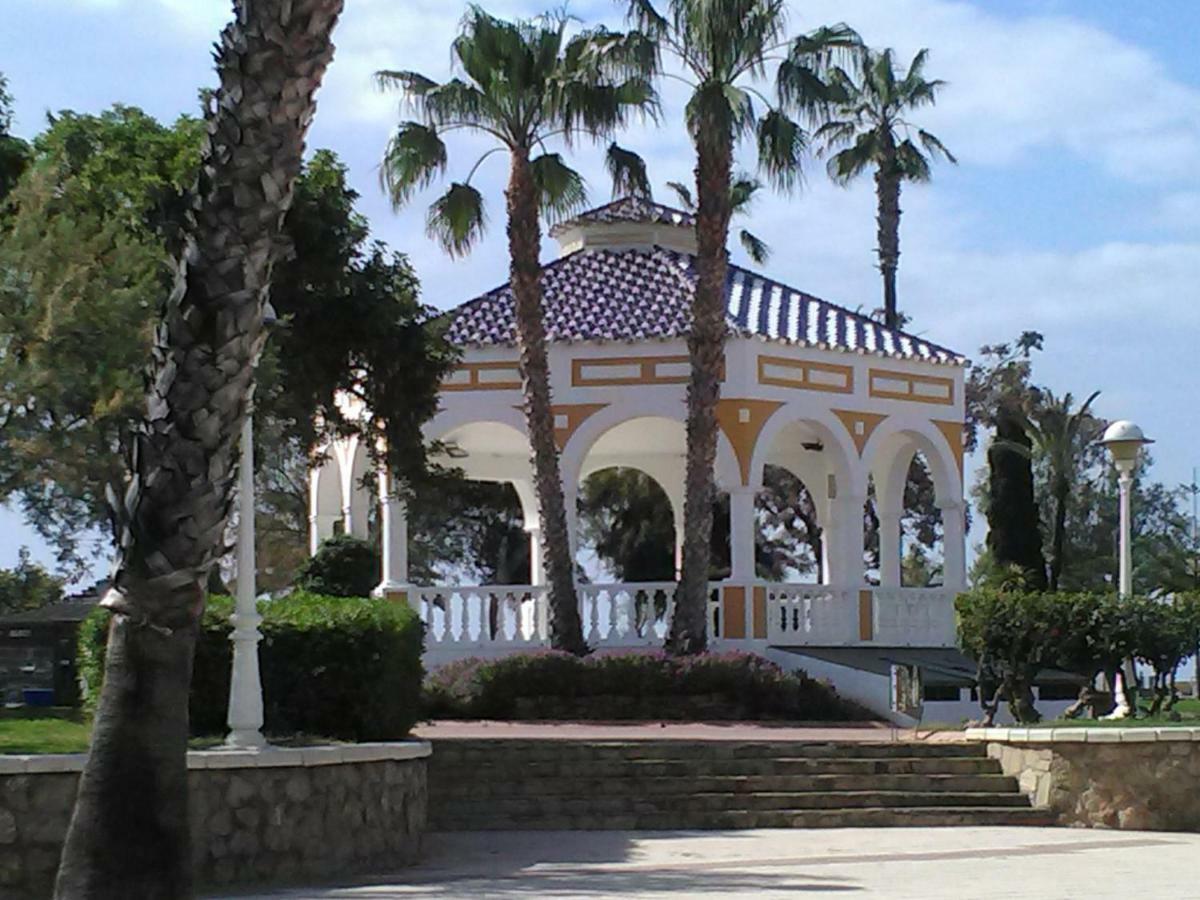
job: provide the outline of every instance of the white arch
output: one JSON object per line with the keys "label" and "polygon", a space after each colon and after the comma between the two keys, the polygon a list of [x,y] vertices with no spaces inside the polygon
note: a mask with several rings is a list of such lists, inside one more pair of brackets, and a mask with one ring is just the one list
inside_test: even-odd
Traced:
{"label": "white arch", "polygon": [[812,428],[820,438],[825,448],[822,455],[832,469],[840,493],[848,492],[855,496],[866,495],[866,470],[859,461],[844,425],[826,409],[799,402],[788,402],[778,409],[768,418],[757,439],[751,465],[751,484],[757,488],[762,487],[762,472],[781,432],[792,425],[801,424]]}
{"label": "white arch", "polygon": [[316,554],[321,542],[334,534],[335,525],[342,517],[342,479],[337,454],[327,451],[309,471],[309,544],[310,554]]}
{"label": "white arch", "polygon": [[877,495],[886,503],[902,497],[903,484],[912,458],[919,449],[922,453],[934,484],[936,498],[940,503],[961,502],[963,495],[963,485],[956,458],[944,434],[927,420],[890,418],[882,422],[872,434],[864,447],[863,458],[865,465],[875,476]]}

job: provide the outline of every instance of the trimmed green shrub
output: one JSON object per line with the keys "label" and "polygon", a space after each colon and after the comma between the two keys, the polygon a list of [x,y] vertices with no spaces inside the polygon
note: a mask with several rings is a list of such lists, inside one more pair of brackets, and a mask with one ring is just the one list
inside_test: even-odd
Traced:
{"label": "trimmed green shrub", "polygon": [[[281,599],[258,603],[263,620],[260,665],[264,696],[264,731],[270,735],[307,734],[346,740],[388,740],[402,738],[419,718],[423,626],[408,605],[382,599],[328,597],[298,592]],[[233,601],[227,597],[210,597],[197,640],[189,710],[193,736],[221,734],[225,731],[232,651],[229,638]],[[108,614],[99,608],[86,618],[80,630],[78,660],[87,706],[94,708],[102,678]]]}
{"label": "trimmed green shrub", "polygon": [[317,553],[306,560],[299,569],[296,584],[300,590],[319,595],[338,597],[367,597],[379,582],[381,563],[379,553],[372,543],[347,534],[341,534],[326,539],[319,547]]}
{"label": "trimmed green shrub", "polygon": [[430,718],[551,719],[779,719],[799,721],[846,721],[874,719],[868,711],[838,696],[831,687],[800,672],[788,673],[764,658],[748,653],[703,654],[679,658],[659,652],[598,653],[582,659],[568,653],[548,651],[513,655],[498,660],[466,659],[444,665],[427,676],[424,692],[424,711]]}

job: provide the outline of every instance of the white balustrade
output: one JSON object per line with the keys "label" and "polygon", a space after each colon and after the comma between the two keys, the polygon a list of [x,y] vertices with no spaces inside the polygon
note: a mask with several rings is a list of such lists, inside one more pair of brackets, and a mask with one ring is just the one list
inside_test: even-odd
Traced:
{"label": "white balustrade", "polygon": [[[763,590],[766,599],[767,643],[782,646],[955,646],[954,591],[937,588],[844,588],[822,585],[756,582],[750,590]],[[548,586],[440,586],[413,588],[412,601],[427,628],[426,647],[440,660],[480,654],[494,655],[549,646]],[[579,611],[586,639],[593,648],[660,647],[667,634],[674,607],[674,582],[578,584]],[[724,639],[720,585],[714,585],[708,611],[712,639]],[[860,591],[871,594],[871,635],[867,641],[861,637],[863,607]]]}
{"label": "white balustrade", "polygon": [[957,591],[943,588],[873,588],[873,643],[890,646],[919,646],[952,647],[956,645],[956,625],[954,602]]}
{"label": "white balustrade", "polygon": [[765,588],[768,642],[783,645],[845,645],[857,643],[857,596],[855,592],[822,585],[810,585],[766,583],[759,586]]}

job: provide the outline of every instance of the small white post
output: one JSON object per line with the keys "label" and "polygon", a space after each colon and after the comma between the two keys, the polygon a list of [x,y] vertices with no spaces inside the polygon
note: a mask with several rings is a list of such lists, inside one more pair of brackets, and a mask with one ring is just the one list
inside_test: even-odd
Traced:
{"label": "small white post", "polygon": [[259,627],[262,620],[256,610],[256,571],[254,518],[255,512],[253,472],[253,432],[252,415],[248,412],[243,423],[241,439],[241,458],[239,476],[239,520],[237,546],[238,571],[235,612],[230,618],[233,628],[230,637],[233,647],[233,654],[227,724],[231,730],[225,742],[227,747],[249,749],[262,748],[266,743],[261,731],[263,723],[263,701],[258,654],[258,645],[262,637]]}

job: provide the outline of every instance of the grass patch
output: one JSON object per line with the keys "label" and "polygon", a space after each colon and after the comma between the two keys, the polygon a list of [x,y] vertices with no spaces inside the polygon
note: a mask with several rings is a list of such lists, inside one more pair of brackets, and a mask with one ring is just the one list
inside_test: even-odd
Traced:
{"label": "grass patch", "polygon": [[1034,727],[1082,727],[1089,728],[1176,727],[1200,727],[1200,699],[1184,699],[1177,702],[1174,710],[1179,716],[1179,720],[1169,719],[1163,716],[1151,717],[1146,714],[1148,708],[1143,705],[1139,710],[1139,717],[1120,720],[1070,719],[1061,719],[1047,720]]}
{"label": "grass patch", "polygon": [[77,753],[87,751],[90,734],[90,724],[61,717],[0,719],[0,753],[20,754]]}

